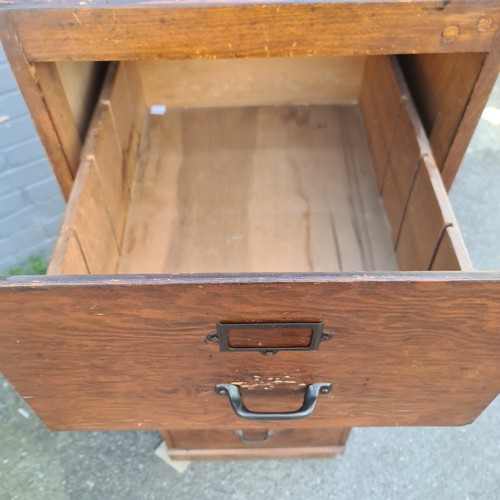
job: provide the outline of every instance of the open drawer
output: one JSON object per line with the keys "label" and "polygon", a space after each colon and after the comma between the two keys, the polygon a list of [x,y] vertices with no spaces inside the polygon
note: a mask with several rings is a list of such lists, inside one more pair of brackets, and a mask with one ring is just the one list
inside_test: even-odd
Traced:
{"label": "open drawer", "polygon": [[[460,425],[472,421],[500,391],[500,275],[473,271],[418,115],[395,58],[376,56],[302,59],[126,62],[111,65],[94,116],[49,272],[53,276],[37,279],[7,278],[0,282],[0,369],[51,429],[265,429],[274,418],[253,413],[284,414],[318,402],[307,420],[273,421],[274,428],[409,425]],[[252,421],[236,416],[228,397],[241,414],[246,405]],[[312,394],[316,383],[326,384],[328,389]]]}

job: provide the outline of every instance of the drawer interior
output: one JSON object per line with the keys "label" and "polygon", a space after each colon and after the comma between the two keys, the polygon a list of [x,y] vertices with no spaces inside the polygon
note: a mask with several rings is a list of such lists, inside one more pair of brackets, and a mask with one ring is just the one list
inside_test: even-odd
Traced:
{"label": "drawer interior", "polygon": [[395,57],[359,57],[125,62],[111,65],[84,146],[81,161],[49,272],[53,274],[266,273],[300,272],[470,270],[471,266],[426,136]]}

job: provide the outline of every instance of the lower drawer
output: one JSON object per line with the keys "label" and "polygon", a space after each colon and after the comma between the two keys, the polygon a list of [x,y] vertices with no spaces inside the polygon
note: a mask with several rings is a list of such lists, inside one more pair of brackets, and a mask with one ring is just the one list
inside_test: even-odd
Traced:
{"label": "lower drawer", "polygon": [[[105,83],[50,268],[52,276],[3,278],[0,282],[0,369],[51,429],[241,429],[276,430],[401,425],[459,425],[471,422],[500,391],[500,274],[473,272],[417,112],[395,60],[376,57],[365,60],[357,105],[278,106],[205,109],[170,109],[162,116],[137,111],[135,94],[147,80],[134,65],[113,66]],[[215,342],[212,334],[223,324],[245,325],[232,340]],[[304,337],[303,323],[331,335],[331,340],[315,343]],[[312,391],[318,382],[329,386],[326,393]],[[226,384],[227,394],[215,393],[218,385]]]}
{"label": "lower drawer", "polygon": [[327,428],[323,429],[247,430],[193,431],[168,431],[162,432],[162,436],[167,445],[170,458],[184,460],[208,459],[212,460],[223,459],[250,458],[254,457],[263,458],[322,457],[342,454],[349,434],[349,429],[336,429]]}

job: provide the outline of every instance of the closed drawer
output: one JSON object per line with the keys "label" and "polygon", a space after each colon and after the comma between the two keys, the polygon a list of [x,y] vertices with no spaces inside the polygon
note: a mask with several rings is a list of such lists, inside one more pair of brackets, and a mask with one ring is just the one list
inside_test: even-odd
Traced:
{"label": "closed drawer", "polygon": [[342,454],[349,433],[349,429],[337,429],[326,428],[322,429],[242,430],[195,431],[191,430],[187,431],[178,430],[161,433],[167,445],[170,458],[175,459],[228,459],[257,457],[262,458],[291,458],[297,455],[311,457],[322,457]]}
{"label": "closed drawer", "polygon": [[[307,387],[318,382],[332,384],[332,391],[322,395],[308,420],[276,422],[274,429],[403,425],[459,425],[472,421],[498,393],[500,369],[500,275],[473,272],[416,109],[394,58],[376,57],[316,60],[308,70],[320,76],[327,65],[326,83],[319,76],[266,95],[268,72],[249,71],[251,84],[221,93],[216,90],[230,69],[218,66],[203,92],[196,91],[190,71],[155,63],[124,63],[111,67],[95,114],[48,276],[37,280],[19,277],[0,280],[0,369],[51,429],[269,429],[269,422],[249,421],[234,415],[227,397],[214,392],[217,384],[238,386],[246,406],[253,412],[290,412],[301,407]],[[314,350],[283,350],[269,357],[251,349],[224,351],[208,338],[220,323],[254,324],[318,323],[333,337]],[[287,82],[304,74],[302,63],[273,62],[277,79]],[[166,89],[157,82],[175,70],[181,77]],[[318,94],[318,81],[333,91]],[[347,90],[335,81],[350,81]]]}

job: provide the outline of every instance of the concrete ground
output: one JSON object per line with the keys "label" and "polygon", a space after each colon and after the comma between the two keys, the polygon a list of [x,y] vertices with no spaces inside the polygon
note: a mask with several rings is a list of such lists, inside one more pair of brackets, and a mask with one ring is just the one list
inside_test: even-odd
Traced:
{"label": "concrete ground", "polygon": [[[0,499],[59,500],[197,499],[246,500],[267,498],[274,499],[432,500],[465,499],[498,500],[500,496],[500,397],[471,426],[458,428],[366,428],[353,430],[344,456],[333,459],[309,460],[208,462],[193,463],[183,475],[176,473],[153,454],[161,439],[156,432],[130,432],[52,433],[47,430],[3,378],[0,382]],[[451,200],[476,269],[500,269],[500,83],[496,88],[451,193]]]}

